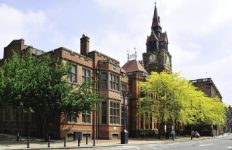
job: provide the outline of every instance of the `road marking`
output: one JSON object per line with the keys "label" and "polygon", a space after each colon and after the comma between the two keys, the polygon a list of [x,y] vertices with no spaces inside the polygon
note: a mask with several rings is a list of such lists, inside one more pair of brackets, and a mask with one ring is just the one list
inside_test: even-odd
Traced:
{"label": "road marking", "polygon": [[208,144],[204,144],[198,145],[201,147],[213,145],[212,143]]}
{"label": "road marking", "polygon": [[109,148],[112,150],[117,150],[121,149],[119,150],[130,149],[134,149],[132,150],[136,149],[139,150],[141,149],[137,146],[116,146],[118,147]]}
{"label": "road marking", "polygon": [[232,146],[228,146],[227,149],[232,149]]}

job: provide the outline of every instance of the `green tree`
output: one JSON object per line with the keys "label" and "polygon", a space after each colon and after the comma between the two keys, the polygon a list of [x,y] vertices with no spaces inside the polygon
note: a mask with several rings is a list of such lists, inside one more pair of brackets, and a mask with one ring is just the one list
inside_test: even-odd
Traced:
{"label": "green tree", "polygon": [[140,85],[141,92],[145,94],[145,97],[140,98],[141,113],[153,113],[153,116],[159,118],[159,131],[163,132],[165,128],[164,127],[168,121],[172,121],[172,128],[174,128],[176,122],[177,122],[183,125],[193,125],[201,122],[212,125],[222,125],[225,121],[225,109],[224,104],[215,98],[211,98],[207,97],[200,91],[196,90],[194,86],[187,80],[181,77],[177,73],[171,74],[164,72],[159,74],[152,71],[152,74],[147,78],[145,82],[141,82]]}
{"label": "green tree", "polygon": [[52,59],[46,55],[35,57],[27,53],[23,55],[14,54],[11,59],[5,60],[4,64],[0,72],[2,76],[0,81],[1,93],[1,98],[5,100],[5,104],[9,104],[15,108],[22,104],[25,110],[32,110],[37,118],[38,122],[38,133],[42,134],[39,136],[46,136],[49,131],[49,125],[59,125],[59,117],[61,112],[64,112],[68,115],[74,113],[78,113],[85,110],[92,111],[95,105],[98,100],[98,94],[93,90],[94,86],[94,81],[89,79],[81,85],[77,85],[71,84],[65,79],[67,73],[68,67],[63,65],[59,59]]}

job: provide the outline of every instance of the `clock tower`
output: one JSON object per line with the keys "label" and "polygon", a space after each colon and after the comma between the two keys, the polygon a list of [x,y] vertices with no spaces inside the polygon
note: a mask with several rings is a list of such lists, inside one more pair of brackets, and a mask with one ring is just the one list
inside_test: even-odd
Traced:
{"label": "clock tower", "polygon": [[162,28],[160,24],[160,18],[157,11],[156,4],[155,6],[154,13],[152,23],[150,36],[147,37],[146,46],[146,51],[147,52],[143,53],[143,60],[144,66],[146,70],[149,74],[153,71],[160,73],[160,72],[165,71],[171,73],[172,71],[172,65],[171,56],[168,50],[168,39],[167,34],[166,32],[162,32]]}

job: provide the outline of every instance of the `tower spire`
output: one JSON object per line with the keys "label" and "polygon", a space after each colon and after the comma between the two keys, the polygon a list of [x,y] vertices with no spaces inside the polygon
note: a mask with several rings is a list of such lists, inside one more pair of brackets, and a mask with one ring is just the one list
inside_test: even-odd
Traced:
{"label": "tower spire", "polygon": [[152,28],[158,26],[160,26],[160,19],[158,15],[157,7],[156,6],[156,1],[155,3],[155,7],[154,11],[152,24]]}

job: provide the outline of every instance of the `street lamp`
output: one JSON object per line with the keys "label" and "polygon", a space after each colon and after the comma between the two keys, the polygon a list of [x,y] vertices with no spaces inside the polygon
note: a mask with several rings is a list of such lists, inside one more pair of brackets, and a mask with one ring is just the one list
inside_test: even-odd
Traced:
{"label": "street lamp", "polygon": [[174,88],[173,92],[173,96],[172,109],[172,116],[173,114],[172,121],[172,129],[171,130],[172,140],[175,140],[175,122],[176,114],[175,110],[178,111],[173,107],[175,106],[174,101],[175,103],[175,93],[174,95],[175,90]]}
{"label": "street lamp", "polygon": [[126,110],[125,101],[127,94],[127,92],[126,91],[122,91],[123,99],[123,130],[121,132],[121,144],[128,144],[128,131],[126,129]]}
{"label": "street lamp", "polygon": [[[190,130],[191,134],[190,132],[191,136],[191,141],[193,138],[193,133],[192,126],[192,122],[191,125],[191,132]],[[191,105],[191,112],[192,110],[192,99],[190,99]]]}

